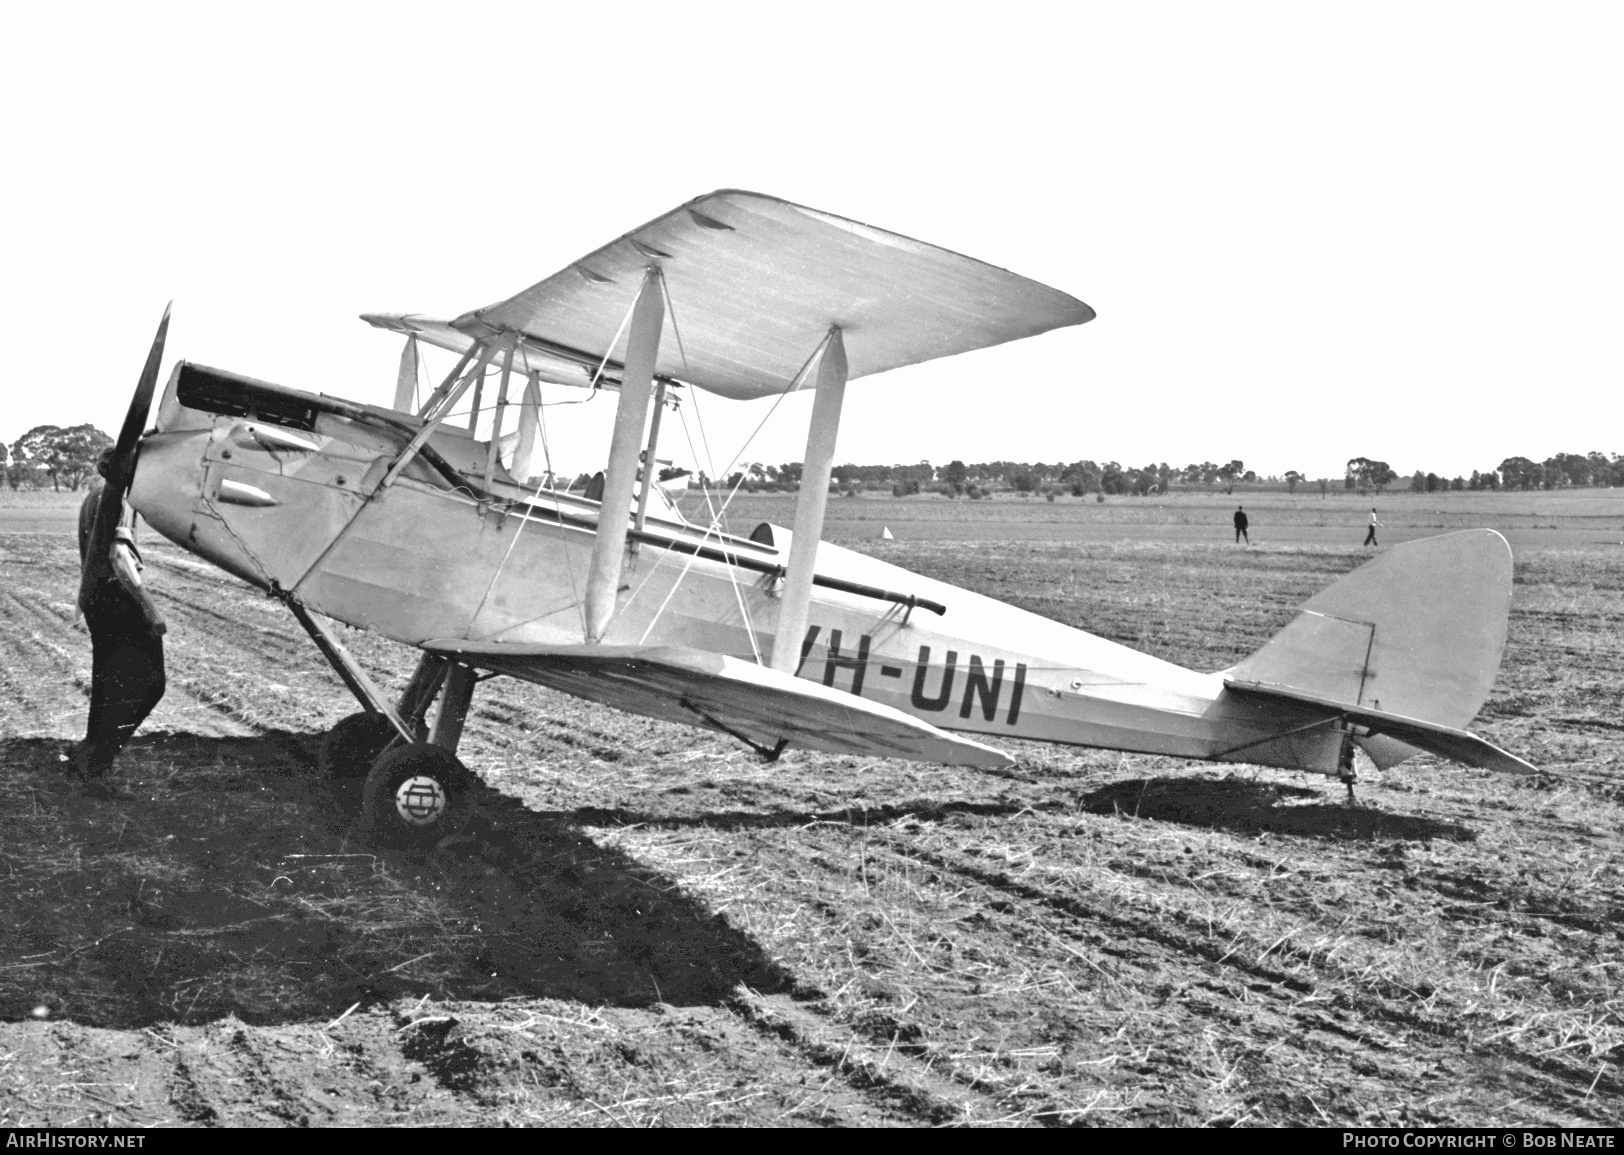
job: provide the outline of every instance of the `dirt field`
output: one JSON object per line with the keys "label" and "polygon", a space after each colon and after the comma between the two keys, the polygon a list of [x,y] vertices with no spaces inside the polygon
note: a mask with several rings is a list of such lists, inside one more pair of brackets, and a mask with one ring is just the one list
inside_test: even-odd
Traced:
{"label": "dirt field", "polygon": [[[120,763],[134,800],[95,803],[67,786],[61,760],[84,723],[90,647],[72,623],[76,560],[65,523],[0,514],[0,783],[11,800],[0,831],[0,1125],[339,1124],[1600,1124],[1624,1123],[1624,550],[1599,544],[1519,548],[1510,647],[1478,730],[1550,771],[1530,782],[1421,759],[1366,781],[1352,809],[1335,781],[1011,743],[1019,768],[1006,775],[792,752],[770,766],[724,738],[635,718],[503,679],[481,687],[462,752],[490,785],[467,841],[423,860],[375,852],[355,836],[349,790],[314,777],[316,735],[354,707],[283,608],[167,545],[146,543],[150,582],[169,617],[170,694]],[[1261,644],[1301,600],[1359,562],[1358,543],[1233,546],[1138,527],[1137,540],[1035,540],[1019,527],[1055,506],[994,502],[909,540],[858,542],[881,556],[1196,667],[1217,668]],[[351,640],[376,677],[399,686],[411,655],[358,634]],[[848,537],[870,539],[890,500],[830,503],[865,513]],[[1564,516],[1507,505],[1504,518]]]}

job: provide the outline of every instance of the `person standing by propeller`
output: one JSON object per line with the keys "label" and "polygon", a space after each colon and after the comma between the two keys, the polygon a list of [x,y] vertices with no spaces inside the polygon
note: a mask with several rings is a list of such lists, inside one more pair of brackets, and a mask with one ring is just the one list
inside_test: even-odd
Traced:
{"label": "person standing by propeller", "polygon": [[165,621],[140,580],[141,562],[132,529],[127,526],[125,498],[133,481],[140,439],[154,392],[169,320],[167,307],[116,444],[99,455],[96,468],[106,483],[86,497],[79,511],[78,538],[81,560],[81,578],[77,601],[91,636],[93,658],[89,716],[86,736],[75,751],[74,768],[91,796],[105,799],[120,796],[105,780],[115,758],[162,697],[166,687],[163,645]]}
{"label": "person standing by propeller", "polygon": [[[120,511],[111,541],[98,541],[96,531],[103,501],[123,501],[106,484],[86,495],[79,512],[79,543],[82,571],[78,603],[91,636],[93,653],[90,710],[86,736],[77,751],[76,770],[92,795],[111,798],[115,794],[105,777],[118,753],[164,695],[166,685],[163,644],[166,623],[141,581],[142,562],[132,533]],[[109,448],[98,457],[97,472],[105,479],[113,453]]]}

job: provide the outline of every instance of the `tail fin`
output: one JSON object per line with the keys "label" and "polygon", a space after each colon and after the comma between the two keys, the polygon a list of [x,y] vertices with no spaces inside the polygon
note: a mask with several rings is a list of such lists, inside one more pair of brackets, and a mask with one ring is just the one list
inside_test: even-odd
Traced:
{"label": "tail fin", "polygon": [[[1512,583],[1512,555],[1508,544],[1499,533],[1483,528],[1403,543],[1389,550],[1306,602],[1292,621],[1258,651],[1225,673],[1225,681],[1254,694],[1280,690],[1280,697],[1345,708],[1349,721],[1384,716],[1458,733],[1478,714],[1496,676],[1505,642]],[[1358,741],[1381,767],[1390,766],[1417,752],[1416,729],[1411,725],[1408,743],[1378,728]]]}

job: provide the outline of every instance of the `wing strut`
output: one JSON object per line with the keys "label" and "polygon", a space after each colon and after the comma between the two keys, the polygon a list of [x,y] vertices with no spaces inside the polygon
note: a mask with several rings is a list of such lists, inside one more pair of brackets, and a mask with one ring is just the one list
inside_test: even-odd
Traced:
{"label": "wing strut", "polygon": [[417,387],[419,359],[419,352],[416,334],[408,334],[402,353],[399,366],[393,408],[398,411],[411,413]]}
{"label": "wing strut", "polygon": [[644,530],[649,493],[654,484],[657,467],[656,457],[662,417],[668,390],[668,382],[661,378],[657,389],[650,424],[648,444],[643,457],[641,486],[639,490],[631,549],[635,554],[639,547],[639,536]]}
{"label": "wing strut", "polygon": [[818,365],[816,391],[796,508],[790,554],[782,592],[770,666],[774,669],[794,676],[800,660],[800,643],[807,630],[817,551],[823,525],[848,368],[841,329],[837,326],[829,329]]}
{"label": "wing strut", "polygon": [[515,350],[514,345],[509,345],[505,353],[497,401],[494,408],[484,475],[484,485],[487,492],[491,489],[493,475],[499,459],[504,413],[508,403],[509,383],[512,373]]}
{"label": "wing strut", "polygon": [[647,270],[632,312],[623,374],[585,597],[587,642],[600,642],[615,612],[627,538],[628,522],[664,317],[664,303],[659,266],[651,265]]}
{"label": "wing strut", "polygon": [[[429,440],[469,386],[482,378],[496,348],[493,343],[475,347],[480,350],[477,362],[472,370],[458,381],[452,376],[444,382],[419,414],[426,422],[382,478],[377,488],[380,492],[390,486]],[[473,357],[474,350],[470,349],[469,354],[454,372]]]}

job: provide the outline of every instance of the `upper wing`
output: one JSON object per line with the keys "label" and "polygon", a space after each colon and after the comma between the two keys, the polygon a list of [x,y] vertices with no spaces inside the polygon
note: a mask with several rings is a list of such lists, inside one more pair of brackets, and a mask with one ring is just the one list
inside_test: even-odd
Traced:
{"label": "upper wing", "polygon": [[766,750],[781,742],[831,753],[892,757],[957,765],[1004,767],[1013,761],[999,750],[947,733],[892,708],[731,657],[682,647],[598,646],[552,646],[438,639],[424,644],[429,651],[575,694],[638,714],[720,730]]}
{"label": "upper wing", "polygon": [[[634,230],[517,295],[459,317],[448,326],[471,339],[507,332],[522,334],[525,346],[554,360],[537,366],[547,380],[580,385],[606,356],[616,376],[624,344],[615,338],[650,263],[661,265],[669,294],[669,329],[661,344],[656,372],[732,398],[753,398],[785,391],[834,325],[842,327],[850,378],[981,348],[1093,319],[1093,309],[1064,293],[957,253],[761,194],[725,189],[703,196]],[[420,323],[417,318],[368,315],[373,324]]]}

